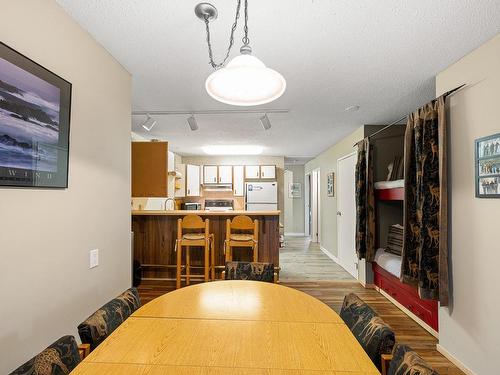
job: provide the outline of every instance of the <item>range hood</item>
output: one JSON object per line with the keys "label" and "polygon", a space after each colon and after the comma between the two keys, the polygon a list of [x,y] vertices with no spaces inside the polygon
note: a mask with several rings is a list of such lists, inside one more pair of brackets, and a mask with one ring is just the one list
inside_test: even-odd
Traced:
{"label": "range hood", "polygon": [[204,184],[203,186],[203,190],[206,191],[232,191],[232,184],[227,184],[216,183],[212,184]]}

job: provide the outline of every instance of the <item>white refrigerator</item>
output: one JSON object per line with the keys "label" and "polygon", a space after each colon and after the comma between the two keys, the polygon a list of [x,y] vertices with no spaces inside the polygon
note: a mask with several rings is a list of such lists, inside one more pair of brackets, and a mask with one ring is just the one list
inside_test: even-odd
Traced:
{"label": "white refrigerator", "polygon": [[277,204],[278,197],[277,188],[277,182],[246,182],[245,185],[245,206],[246,210],[251,211],[272,211],[277,210],[278,205]]}

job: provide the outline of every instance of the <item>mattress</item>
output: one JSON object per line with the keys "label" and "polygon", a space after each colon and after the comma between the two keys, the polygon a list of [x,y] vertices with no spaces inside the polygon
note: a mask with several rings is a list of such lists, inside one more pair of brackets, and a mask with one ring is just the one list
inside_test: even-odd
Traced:
{"label": "mattress", "polygon": [[383,248],[377,250],[374,260],[379,266],[398,278],[400,277],[401,271],[401,263],[402,261],[400,256],[385,252]]}
{"label": "mattress", "polygon": [[383,181],[375,182],[374,187],[376,189],[383,189],[400,188],[404,187],[404,179],[399,179],[401,180],[387,181]]}

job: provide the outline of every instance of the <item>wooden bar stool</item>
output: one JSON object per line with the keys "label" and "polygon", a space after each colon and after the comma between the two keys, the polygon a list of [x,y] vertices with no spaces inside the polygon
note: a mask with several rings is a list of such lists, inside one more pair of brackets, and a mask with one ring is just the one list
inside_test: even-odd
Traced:
{"label": "wooden bar stool", "polygon": [[[190,257],[190,247],[204,247],[204,281],[208,282],[210,278],[208,273],[211,271],[212,280],[215,280],[214,253],[214,235],[209,233],[209,220],[205,218],[205,222],[199,215],[185,215],[182,219],[178,219],[177,238],[175,246],[177,256],[176,289],[180,288],[181,284],[181,278],[185,277],[186,281],[186,285],[190,285],[191,274]],[[185,275],[182,275],[182,248],[186,246],[186,270]]]}
{"label": "wooden bar stool", "polygon": [[250,217],[243,215],[238,215],[233,218],[233,220],[227,219],[226,226],[226,237],[224,245],[225,261],[228,262],[232,261],[233,257],[233,252],[232,247],[250,247],[253,252],[253,262],[258,262],[258,242],[259,224],[257,219],[253,221]]}

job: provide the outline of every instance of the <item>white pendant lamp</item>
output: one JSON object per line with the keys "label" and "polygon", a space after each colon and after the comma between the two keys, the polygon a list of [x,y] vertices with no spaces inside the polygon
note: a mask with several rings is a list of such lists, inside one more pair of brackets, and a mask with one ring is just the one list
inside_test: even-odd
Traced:
{"label": "white pendant lamp", "polygon": [[217,10],[213,5],[206,3],[199,3],[195,9],[195,14],[205,22],[206,26],[210,63],[215,70],[206,80],[205,87],[208,94],[214,99],[227,104],[239,106],[254,106],[272,102],[281,96],[286,88],[286,82],[282,75],[276,71],[265,66],[263,62],[251,54],[252,50],[249,45],[248,30],[248,0],[245,0],[245,22],[243,44],[240,50],[240,55],[234,58],[224,67],[233,44],[233,35],[236,28],[241,4],[241,0],[238,0],[235,21],[231,30],[229,47],[222,63],[216,64],[213,59],[209,27],[209,21],[217,18]]}

